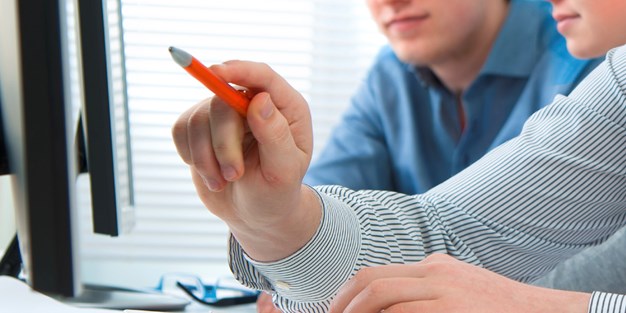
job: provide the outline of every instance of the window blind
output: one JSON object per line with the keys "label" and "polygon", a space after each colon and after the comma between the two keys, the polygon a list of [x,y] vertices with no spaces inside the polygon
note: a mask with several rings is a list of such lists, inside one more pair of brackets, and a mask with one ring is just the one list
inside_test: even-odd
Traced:
{"label": "window blind", "polygon": [[[123,58],[123,76],[129,109],[131,144],[135,190],[135,228],[117,239],[91,234],[90,223],[83,223],[81,249],[84,280],[90,282],[142,287],[155,285],[161,274],[168,272],[189,272],[205,277],[217,277],[229,274],[226,262],[227,228],[207,211],[197,197],[187,168],[179,158],[171,139],[170,130],[177,117],[190,106],[213,95],[171,60],[167,47],[174,46],[186,50],[208,65],[232,59],[242,59],[265,62],[289,81],[309,101],[314,123],[315,151],[320,151],[330,133],[384,40],[371,21],[365,3],[360,0],[235,0],[227,1],[205,0],[120,0],[110,0],[109,5],[110,21],[121,18],[123,44],[118,52]],[[81,218],[89,220],[88,178],[79,178]]]}

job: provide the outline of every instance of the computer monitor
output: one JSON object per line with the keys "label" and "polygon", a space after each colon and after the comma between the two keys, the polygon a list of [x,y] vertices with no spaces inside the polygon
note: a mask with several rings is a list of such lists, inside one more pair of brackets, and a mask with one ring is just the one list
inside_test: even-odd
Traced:
{"label": "computer monitor", "polygon": [[[96,233],[116,236],[131,229],[134,224],[134,198],[130,146],[130,127],[125,85],[123,75],[123,46],[121,42],[121,24],[116,27],[107,22],[106,0],[79,0],[78,5],[78,28],[80,32],[82,75],[84,99],[78,131],[86,131],[82,135],[87,140],[78,140],[79,144],[85,143],[87,172],[89,172],[92,198],[93,228]],[[116,51],[110,48],[111,37],[119,38]],[[117,84],[113,82],[113,69],[118,69]],[[113,68],[112,63],[120,64],[117,68]],[[119,32],[113,36],[108,32]],[[118,59],[112,60],[114,54]]]}
{"label": "computer monitor", "polygon": [[[87,171],[90,176],[94,232],[116,236],[132,223],[132,180],[128,113],[125,101],[110,81],[111,73],[108,34],[109,29],[106,19],[106,0],[0,0],[0,127],[4,143],[0,160],[12,177],[17,229],[24,276],[33,289],[75,305],[121,309],[181,310],[189,300],[159,294],[133,291],[104,286],[84,286],[79,276],[78,223],[76,178],[79,173]],[[78,53],[70,53],[70,42],[74,33],[78,33]],[[74,73],[70,60],[78,57],[78,70]],[[75,114],[74,101],[82,100],[79,114]],[[77,84],[82,91],[83,97],[73,95]],[[71,21],[76,21],[77,32],[72,31],[69,27]]]}
{"label": "computer monitor", "polygon": [[[127,117],[120,118],[111,98],[104,12],[104,2],[91,0],[76,2],[82,57],[82,68],[78,81],[84,83],[84,104],[80,107],[82,123],[74,112],[71,86],[68,20],[76,17],[68,16],[68,0],[1,0],[0,8],[0,104],[8,168],[12,176],[18,235],[26,279],[33,289],[47,294],[73,298],[81,292],[78,262],[78,216],[76,204],[76,178],[81,170],[89,170],[91,184],[94,231],[115,236],[120,233],[122,220],[132,206],[132,180],[128,131],[128,124],[116,125],[118,121],[127,121]],[[116,140],[122,136],[122,144]],[[82,146],[84,153],[78,153]]]}
{"label": "computer monitor", "polygon": [[72,115],[69,99],[68,83],[69,79],[65,32],[61,22],[63,15],[59,1],[18,1],[4,0],[1,5],[3,9],[0,13],[0,66],[0,89],[4,132],[10,169],[12,175],[18,235],[27,279],[33,288],[44,293],[73,296],[78,293],[76,238],[76,217],[74,180],[77,174],[76,157],[73,148],[73,130]]}

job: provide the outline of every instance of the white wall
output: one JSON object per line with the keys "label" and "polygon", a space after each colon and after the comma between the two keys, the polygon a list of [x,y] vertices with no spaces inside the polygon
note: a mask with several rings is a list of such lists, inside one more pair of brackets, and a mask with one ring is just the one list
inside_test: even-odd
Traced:
{"label": "white wall", "polygon": [[11,186],[9,176],[0,176],[0,252],[4,253],[4,249],[6,248],[13,236],[15,232],[15,222],[13,209],[12,198]]}

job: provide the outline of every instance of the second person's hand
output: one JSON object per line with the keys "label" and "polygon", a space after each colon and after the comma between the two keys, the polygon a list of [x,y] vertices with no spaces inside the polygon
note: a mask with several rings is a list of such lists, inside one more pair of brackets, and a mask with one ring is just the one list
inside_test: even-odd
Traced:
{"label": "second person's hand", "polygon": [[480,267],[465,263],[445,254],[432,254],[422,261],[414,264],[393,264],[362,269],[340,289],[331,306],[330,313],[377,312],[393,313],[398,312],[462,313],[540,313],[544,312],[563,313],[586,313],[590,294],[576,292],[548,289],[520,283]]}

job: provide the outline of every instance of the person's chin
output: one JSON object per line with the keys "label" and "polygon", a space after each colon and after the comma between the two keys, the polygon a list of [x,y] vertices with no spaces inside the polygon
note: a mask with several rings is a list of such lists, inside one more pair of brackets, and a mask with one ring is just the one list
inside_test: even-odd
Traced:
{"label": "person's chin", "polygon": [[434,52],[431,44],[431,47],[421,46],[413,42],[411,43],[401,43],[393,45],[393,49],[400,60],[408,64],[419,66],[428,66],[432,61],[433,56]]}
{"label": "person's chin", "polygon": [[582,40],[576,40],[567,38],[567,47],[569,52],[575,57],[581,59],[589,59],[604,56],[609,49],[605,49],[602,45],[598,45],[597,43],[589,42]]}

